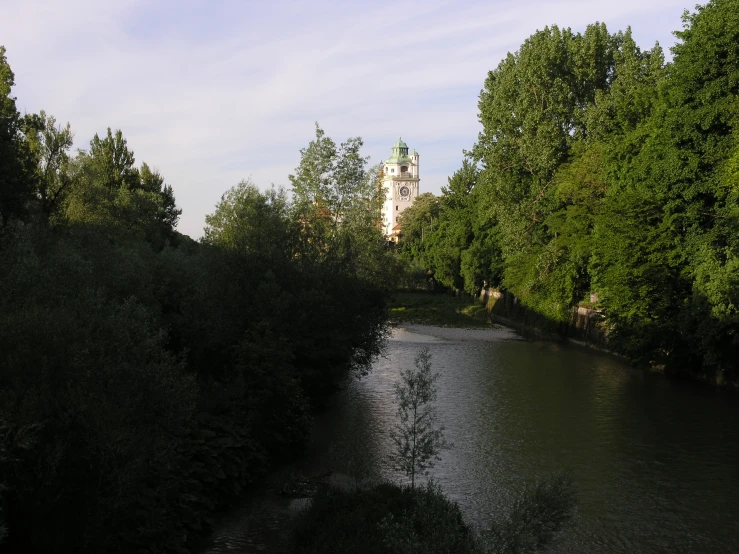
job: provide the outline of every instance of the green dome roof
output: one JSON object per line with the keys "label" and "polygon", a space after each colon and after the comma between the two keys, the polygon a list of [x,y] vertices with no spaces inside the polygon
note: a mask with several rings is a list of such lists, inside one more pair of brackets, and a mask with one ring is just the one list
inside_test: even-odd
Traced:
{"label": "green dome roof", "polygon": [[400,137],[399,140],[393,145],[392,150],[392,155],[385,163],[395,164],[402,163],[407,163],[411,161],[408,155],[408,146]]}

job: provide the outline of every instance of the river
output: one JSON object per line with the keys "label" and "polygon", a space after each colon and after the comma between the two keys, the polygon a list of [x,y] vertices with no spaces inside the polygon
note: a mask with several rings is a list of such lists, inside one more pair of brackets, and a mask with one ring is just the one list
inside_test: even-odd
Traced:
{"label": "river", "polygon": [[341,471],[346,448],[357,449],[357,436],[374,460],[377,476],[398,480],[385,461],[390,448],[388,433],[396,417],[393,390],[400,368],[411,366],[420,348],[429,347],[434,371],[439,373],[437,408],[451,447],[443,452],[431,474],[451,499],[456,500],[468,522],[483,529],[493,514],[505,512],[522,488],[551,473],[569,472],[577,488],[578,508],[573,523],[552,552],[739,552],[739,397],[736,393],[666,378],[631,368],[620,360],[588,350],[557,343],[525,340],[506,328],[471,330],[416,326],[395,329],[384,357],[377,360],[369,376],[351,384],[337,399],[337,405],[317,421],[312,449],[304,460],[273,475],[261,492],[219,520],[205,554],[283,551],[290,520],[303,503],[276,495],[273,489],[290,474],[314,475],[328,470]]}

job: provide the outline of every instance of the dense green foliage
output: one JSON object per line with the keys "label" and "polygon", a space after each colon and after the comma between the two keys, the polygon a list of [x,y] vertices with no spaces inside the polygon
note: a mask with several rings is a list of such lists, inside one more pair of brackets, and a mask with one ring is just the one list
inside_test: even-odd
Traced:
{"label": "dense green foliage", "polygon": [[[207,219],[204,239],[197,243],[174,230],[180,213],[171,186],[146,164],[139,165],[120,130],[92,138],[88,149],[70,157],[72,130],[44,113],[21,117],[9,92],[14,78],[0,48],[0,227],[0,541],[11,552],[185,552],[210,524],[209,514],[233,501],[272,464],[301,452],[307,440],[312,410],[352,372],[363,373],[380,350],[386,331],[386,305],[393,262],[366,206],[370,172],[357,152],[362,140],[353,139],[347,152],[327,143],[321,153],[338,162],[332,185],[341,190],[341,218],[334,212],[309,213],[299,195],[290,203],[282,190],[262,192],[246,181],[227,192]],[[308,173],[305,158],[296,172],[295,187]]]}
{"label": "dense green foliage", "polygon": [[555,328],[566,325],[577,305],[594,305],[606,315],[610,346],[635,359],[677,373],[688,373],[717,382],[737,380],[739,358],[739,141],[739,0],[715,0],[685,15],[673,61],[666,65],[660,45],[644,51],[636,45],[629,31],[610,34],[603,23],[590,24],[583,34],[554,26],[535,33],[488,74],[479,102],[482,131],[460,170],[452,177],[440,198],[424,197],[403,214],[402,255],[432,271],[437,280],[447,286],[476,293],[485,283],[512,292],[525,307],[538,313]]}
{"label": "dense green foliage", "polygon": [[[271,464],[300,452],[307,440],[311,411],[351,373],[364,374],[386,335],[386,300],[400,268],[378,232],[378,172],[367,168],[359,137],[337,145],[319,128],[290,179],[294,197],[244,181],[227,192],[206,220],[205,237],[198,243],[176,232],[179,211],[171,185],[146,163],[138,164],[120,129],[93,136],[88,149],[71,156],[72,130],[44,112],[21,116],[12,95],[14,75],[0,46],[0,543],[14,552],[184,552],[209,524],[209,513],[233,500]],[[599,22],[578,33],[553,27],[538,31],[488,75],[479,102],[482,132],[439,199],[425,194],[403,214],[401,254],[448,287],[476,292],[485,284],[501,287],[554,324],[567,322],[574,307],[592,301],[606,315],[612,346],[642,362],[719,381],[738,379],[739,355],[739,0],[714,0],[685,16],[672,62],[666,64],[659,45],[642,51],[627,31],[612,34]],[[412,490],[382,485],[371,490],[321,495],[300,525],[298,545],[306,551],[471,551],[473,541],[458,512],[434,487]],[[572,502],[566,484],[553,481],[534,490],[486,536],[494,551],[528,551],[544,545],[570,516]]]}

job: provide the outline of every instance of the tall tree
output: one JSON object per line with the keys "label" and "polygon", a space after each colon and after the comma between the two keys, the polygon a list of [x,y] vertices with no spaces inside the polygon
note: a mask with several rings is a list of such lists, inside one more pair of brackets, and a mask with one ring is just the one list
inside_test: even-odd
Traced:
{"label": "tall tree", "polygon": [[597,226],[597,262],[594,275],[610,320],[625,347],[669,368],[702,366],[705,372],[718,375],[737,370],[737,346],[734,340],[737,317],[733,295],[729,292],[739,257],[737,227],[737,199],[731,169],[736,150],[739,115],[739,2],[735,0],[716,0],[683,15],[684,30],[676,33],[680,41],[673,50],[674,60],[660,89],[660,96],[651,116],[618,144],[620,168],[606,199],[601,223]]}
{"label": "tall tree", "polygon": [[69,122],[65,126],[57,125],[55,118],[42,111],[37,115],[31,115],[24,118],[24,131],[37,167],[37,188],[36,193],[39,201],[42,215],[46,221],[57,211],[73,182],[69,169],[70,159],[68,153],[72,146],[74,137]]}
{"label": "tall tree", "polygon": [[580,35],[553,27],[536,33],[489,75],[480,98],[480,114],[483,130],[472,154],[483,164],[478,189],[479,201],[477,210],[496,222],[495,229],[503,264],[502,285],[520,298],[523,303],[558,323],[568,319],[571,307],[586,298],[591,286],[590,266],[593,228],[611,178],[609,171],[617,178],[617,164],[608,164],[613,157],[628,155],[628,149],[620,151],[610,143],[613,136],[629,132],[651,112],[656,98],[655,88],[662,75],[663,57],[658,45],[651,51],[642,52],[633,41],[630,31],[609,35],[604,24],[596,23]]}
{"label": "tall tree", "polygon": [[173,187],[165,183],[164,177],[156,170],[152,170],[146,163],[143,163],[140,170],[140,187],[142,191],[148,195],[155,207],[155,213],[154,218],[163,235],[171,238],[179,220],[182,210],[176,206],[176,202]]}
{"label": "tall tree", "polygon": [[416,198],[415,202],[402,213],[399,220],[402,228],[403,236],[400,246],[402,254],[410,258],[417,259],[425,265],[429,265],[426,256],[429,247],[430,237],[434,229],[438,227],[440,210],[439,198],[430,193],[423,193]]}
{"label": "tall tree", "polygon": [[107,137],[101,140],[97,134],[91,141],[89,152],[80,151],[75,159],[70,162],[70,171],[73,187],[65,202],[64,215],[69,222],[103,226],[108,233],[114,231],[127,235],[133,234],[143,236],[158,248],[174,237],[174,230],[181,212],[176,206],[172,186],[166,185],[161,174],[144,163],[139,170],[134,166],[135,158],[120,130],[113,133],[108,129]]}
{"label": "tall tree", "polygon": [[5,47],[0,45],[0,228],[6,227],[11,219],[25,216],[28,212],[28,208],[33,196],[33,164],[30,152],[21,132],[21,119],[16,107],[16,100],[11,94],[11,90],[14,85],[14,75],[7,61]]}
{"label": "tall tree", "polygon": [[498,220],[504,240],[502,245],[505,255],[519,252],[528,246],[539,244],[548,237],[542,222],[556,205],[553,195],[554,176],[559,165],[566,161],[573,143],[587,136],[587,108],[594,102],[597,91],[606,89],[614,55],[614,41],[602,23],[588,26],[584,35],[575,34],[569,29],[561,30],[555,26],[539,31],[526,40],[518,52],[509,55],[495,70],[490,72],[480,96],[479,109],[483,131],[473,149],[474,158],[483,163],[481,182],[485,189],[489,209]]}
{"label": "tall tree", "polygon": [[325,131],[316,123],[316,138],[300,151],[301,160],[294,173],[288,176],[292,186],[293,199],[300,210],[311,206],[320,213],[325,213],[333,222],[342,222],[351,210],[359,204],[365,209],[372,203],[377,203],[377,189],[374,171],[368,171],[366,164],[370,158],[361,156],[362,139],[358,137],[348,139],[337,147],[333,140],[325,135]]}
{"label": "tall tree", "polygon": [[476,185],[478,171],[475,165],[469,160],[465,159],[461,168],[454,173],[448,180],[447,186],[442,187],[442,195],[439,200],[439,218],[438,225],[429,238],[431,242],[429,253],[430,268],[433,270],[435,278],[444,285],[458,289],[463,288],[464,284],[460,273],[461,269],[461,252],[468,247],[472,237],[473,191]]}
{"label": "tall tree", "polygon": [[123,137],[120,129],[113,134],[108,127],[106,137],[102,139],[96,133],[90,143],[89,155],[92,167],[96,174],[97,178],[102,185],[111,190],[115,190],[125,187],[132,189],[137,187],[139,180],[138,172],[134,166],[135,160],[133,152],[128,149],[127,142]]}

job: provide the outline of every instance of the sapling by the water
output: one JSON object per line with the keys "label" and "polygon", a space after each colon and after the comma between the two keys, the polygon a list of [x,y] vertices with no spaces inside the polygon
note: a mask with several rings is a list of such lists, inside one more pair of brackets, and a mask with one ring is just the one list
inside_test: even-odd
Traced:
{"label": "sapling by the water", "polygon": [[431,372],[431,356],[427,347],[419,352],[414,361],[414,368],[405,369],[400,371],[401,381],[395,384],[395,396],[398,403],[397,414],[398,420],[390,434],[394,445],[394,452],[389,456],[394,468],[403,472],[411,479],[411,487],[415,487],[416,475],[427,475],[429,470],[439,458],[439,452],[448,446],[443,433],[444,427],[439,425],[435,405],[437,394],[435,383],[439,375]]}

